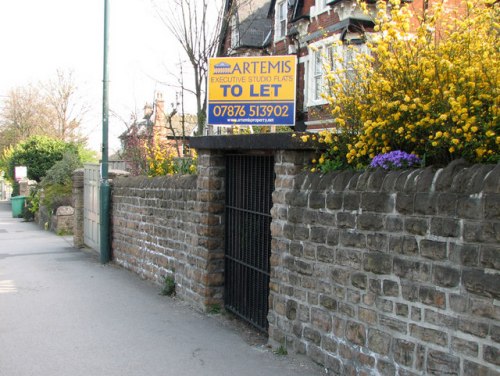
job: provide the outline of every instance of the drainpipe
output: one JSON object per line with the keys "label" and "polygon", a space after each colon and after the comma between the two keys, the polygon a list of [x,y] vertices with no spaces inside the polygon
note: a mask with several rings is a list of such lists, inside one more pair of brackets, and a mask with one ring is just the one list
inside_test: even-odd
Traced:
{"label": "drainpipe", "polygon": [[108,177],[108,127],[109,113],[108,90],[109,83],[108,76],[108,34],[109,12],[109,4],[108,0],[104,0],[104,42],[103,65],[103,88],[102,119],[102,153],[101,168],[100,191],[100,261],[103,265],[110,261],[109,211],[110,195],[110,187]]}
{"label": "drainpipe", "polygon": [[[301,53],[300,33],[297,28],[297,34],[290,36],[296,46],[297,50],[295,54],[297,59],[296,74],[296,86],[295,90],[296,90],[295,96],[298,97],[299,91],[299,81],[300,77],[299,73],[299,69]],[[306,131],[306,128],[303,117],[304,112],[303,110],[305,103],[302,104],[302,109],[296,108],[295,121],[295,126],[291,129],[296,132],[302,132]],[[304,87],[302,88],[303,92],[306,90],[305,75],[306,64],[304,63],[303,68],[304,66],[304,73],[303,77],[304,83]],[[302,117],[299,121],[296,115],[300,113]],[[305,99],[305,95],[302,95],[302,101],[303,103]],[[296,105],[297,107],[297,100]]]}

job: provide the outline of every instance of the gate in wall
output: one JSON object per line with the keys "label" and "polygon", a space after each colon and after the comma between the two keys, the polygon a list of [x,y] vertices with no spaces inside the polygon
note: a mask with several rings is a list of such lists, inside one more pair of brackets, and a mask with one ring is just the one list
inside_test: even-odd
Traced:
{"label": "gate in wall", "polygon": [[99,217],[99,188],[100,174],[99,165],[91,165],[89,164],[84,166],[84,244],[89,247],[97,251],[100,249],[99,237],[100,233],[99,228],[100,224]]}
{"label": "gate in wall", "polygon": [[[86,164],[84,167],[84,244],[98,252],[100,251],[100,164]],[[128,167],[128,163],[125,161],[109,161],[108,165],[110,177],[117,172],[112,170],[118,170],[125,171]]]}
{"label": "gate in wall", "polygon": [[274,189],[274,159],[272,155],[226,155],[225,251],[225,308],[263,331],[267,331],[268,324],[267,320],[270,272],[271,238],[271,221],[272,193]]}

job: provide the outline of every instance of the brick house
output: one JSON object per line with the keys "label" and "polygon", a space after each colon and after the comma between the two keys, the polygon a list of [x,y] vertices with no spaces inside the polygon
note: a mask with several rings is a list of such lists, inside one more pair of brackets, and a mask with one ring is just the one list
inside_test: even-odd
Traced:
{"label": "brick house", "polygon": [[142,119],[133,121],[128,130],[119,136],[122,143],[122,149],[125,153],[130,144],[132,137],[136,136],[145,142],[153,140],[160,143],[176,156],[183,157],[190,154],[188,144],[189,138],[193,133],[197,126],[197,119],[195,115],[185,114],[179,114],[174,106],[171,110],[166,110],[165,106],[165,102],[161,93],[157,93],[155,101],[153,105],[147,103],[144,107],[144,114]]}
{"label": "brick house", "polygon": [[188,142],[190,137],[196,129],[197,125],[197,116],[190,114],[182,114],[177,112],[176,107],[169,111],[166,109],[162,94],[158,92],[155,102],[153,114],[153,132],[161,141],[181,157],[186,156],[190,154],[188,146]]}
{"label": "brick house", "polygon": [[[321,95],[324,90],[324,74],[325,58],[330,66],[336,65],[333,56],[342,56],[345,62],[354,59],[357,53],[366,51],[366,43],[373,31],[374,23],[372,18],[361,10],[356,0],[287,0],[251,1],[240,0],[241,4],[239,8],[237,0],[227,0],[225,11],[230,20],[228,28],[222,32],[224,36],[218,56],[279,55],[296,54],[298,63],[297,70],[297,83],[296,130],[313,130],[332,126],[334,122],[326,105],[326,101]],[[239,48],[239,41],[245,40],[246,30],[250,30],[249,24],[257,28],[261,27],[262,15],[266,9],[270,27],[269,32],[259,45],[248,45],[243,49]],[[408,5],[419,14],[437,0],[409,0]],[[449,0],[447,7],[459,7],[460,0]],[[368,9],[375,9],[375,0],[367,0]],[[239,20],[240,8],[245,10],[245,22]],[[248,15],[250,9],[257,9],[259,14]],[[332,45],[339,40],[343,42],[339,45]],[[239,26],[246,25],[244,29]]]}

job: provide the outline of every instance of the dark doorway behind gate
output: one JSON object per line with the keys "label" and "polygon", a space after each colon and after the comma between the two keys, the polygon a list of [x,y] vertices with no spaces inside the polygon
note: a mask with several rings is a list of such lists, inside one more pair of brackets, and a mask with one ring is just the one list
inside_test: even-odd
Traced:
{"label": "dark doorway behind gate", "polygon": [[271,240],[270,226],[271,222],[272,193],[274,189],[274,159],[272,155],[226,155],[225,250],[225,308],[247,321],[262,331],[267,331],[267,324],[270,270]]}

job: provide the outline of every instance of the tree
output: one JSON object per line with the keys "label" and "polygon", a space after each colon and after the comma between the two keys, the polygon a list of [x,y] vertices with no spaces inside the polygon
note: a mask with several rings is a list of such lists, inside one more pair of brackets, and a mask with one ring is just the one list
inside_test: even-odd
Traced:
{"label": "tree", "polygon": [[79,142],[84,140],[78,131],[82,118],[86,111],[85,107],[78,104],[77,89],[71,73],[66,73],[59,70],[55,78],[44,83],[34,84],[15,88],[9,91],[0,114],[0,151],[7,147],[12,146],[34,135],[43,135],[53,137],[65,141],[72,141]]}
{"label": "tree", "polygon": [[74,154],[79,154],[79,148],[77,144],[64,142],[60,140],[53,139],[45,136],[33,136],[16,145],[8,156],[7,166],[8,166],[7,176],[13,181],[15,177],[14,174],[16,166],[26,166],[28,171],[28,178],[39,182],[45,176],[47,171],[58,161],[62,160],[65,152],[71,152]]}
{"label": "tree", "polygon": [[47,170],[45,175],[41,181],[40,185],[43,189],[43,195],[42,197],[38,194],[39,199],[43,197],[41,203],[49,209],[49,213],[55,211],[59,206],[68,205],[72,206],[73,172],[77,169],[83,166],[82,161],[78,153],[73,150],[69,150],[64,152],[62,159],[54,163],[51,168]]}
{"label": "tree", "polygon": [[180,45],[187,57],[192,69],[194,80],[194,89],[189,91],[195,95],[198,121],[198,134],[202,134],[205,126],[206,118],[207,94],[208,59],[215,56],[220,43],[221,31],[227,15],[223,12],[224,0],[173,0],[168,2],[163,9],[156,2],[152,0],[153,5],[160,19]]}
{"label": "tree", "polygon": [[34,135],[49,134],[52,128],[51,115],[46,102],[39,88],[33,85],[28,85],[24,87],[18,87],[10,90],[7,94],[7,98],[4,102],[4,107],[0,115],[0,151],[10,145],[14,145],[21,141]]}
{"label": "tree", "polygon": [[[346,75],[346,66],[331,70],[327,75],[329,83],[329,94],[325,94],[336,122],[335,132],[323,132],[319,141],[331,145],[330,150],[320,158],[320,167],[335,157],[342,158],[352,165],[365,166],[369,160],[380,154],[400,150],[417,155],[429,164],[445,164],[454,159],[464,158],[472,162],[496,162],[500,160],[500,126],[499,115],[500,51],[497,46],[499,34],[498,25],[499,5],[488,6],[485,0],[474,2],[460,1],[458,14],[445,8],[441,2],[434,7],[428,7],[416,26],[417,15],[412,13],[411,8],[395,0],[390,0],[389,7],[385,1],[377,1],[378,10],[374,28],[378,32],[368,44],[371,54],[360,54],[350,68],[357,76]],[[346,138],[342,144],[336,141],[340,134]]]}
{"label": "tree", "polygon": [[61,70],[57,70],[55,78],[42,85],[46,99],[47,106],[51,113],[54,122],[53,126],[54,130],[54,136],[58,139],[68,142],[79,142],[85,140],[79,132],[79,128],[83,117],[88,110],[77,97],[77,87],[74,81],[72,72],[66,72]]}
{"label": "tree", "polygon": [[126,160],[128,164],[127,170],[133,175],[131,176],[146,175],[147,171],[147,166],[146,162],[147,158],[146,153],[146,147],[150,138],[150,134],[146,133],[147,134],[142,133],[136,115],[132,114],[132,124],[130,125],[124,121],[127,128],[127,130],[121,137],[123,145],[122,146],[122,151],[120,154],[120,158]]}

